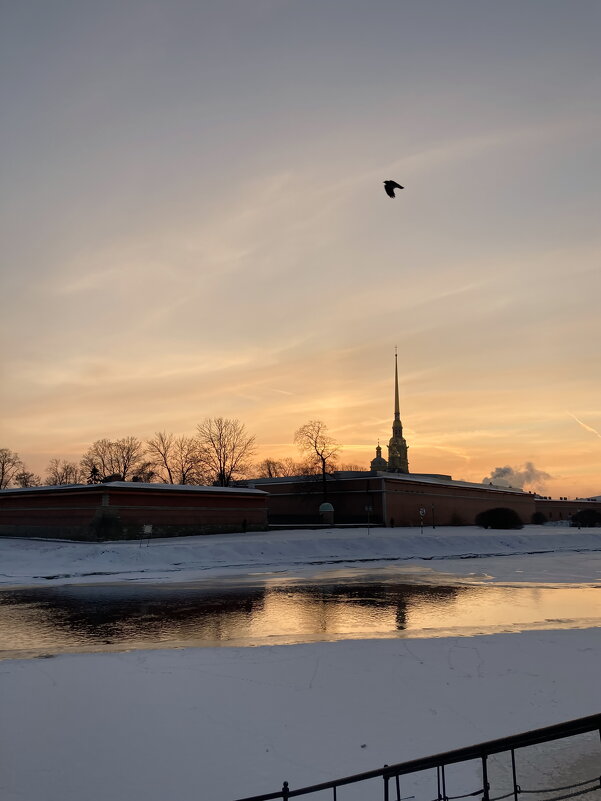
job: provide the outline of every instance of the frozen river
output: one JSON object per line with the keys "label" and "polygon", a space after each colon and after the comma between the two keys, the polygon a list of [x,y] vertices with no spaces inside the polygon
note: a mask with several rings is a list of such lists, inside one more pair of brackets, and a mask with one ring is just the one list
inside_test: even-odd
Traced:
{"label": "frozen river", "polygon": [[[224,801],[278,788],[284,778],[296,787],[584,716],[596,711],[601,657],[601,534],[529,527],[523,531],[491,533],[470,529],[441,530],[434,536],[408,531],[297,531],[203,537],[149,543],[76,543],[0,540],[0,659],[2,799],[20,801],[132,799],[205,798]],[[524,788],[563,786],[598,775],[599,740],[595,737],[574,755],[545,750],[545,760],[524,754],[518,762],[518,779]],[[448,775],[450,795],[475,790],[481,778],[477,769]],[[424,775],[423,786],[405,786],[403,794],[427,800],[436,796],[436,777]],[[504,792],[507,782],[506,765],[491,766],[492,798]]]}
{"label": "frozen river", "polygon": [[391,570],[371,574],[341,571],[312,580],[284,576],[235,578],[180,584],[119,584],[67,585],[44,588],[14,588],[0,592],[0,657],[9,658],[68,652],[128,650],[198,646],[253,646],[353,639],[460,636],[520,631],[601,626],[601,588],[575,584],[558,586],[543,584],[504,586],[481,583],[468,584],[454,583],[442,575],[437,583],[413,582]]}

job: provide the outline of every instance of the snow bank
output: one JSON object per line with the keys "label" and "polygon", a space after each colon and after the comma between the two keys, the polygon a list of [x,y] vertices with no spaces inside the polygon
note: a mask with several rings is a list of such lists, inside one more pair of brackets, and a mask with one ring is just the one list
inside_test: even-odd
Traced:
{"label": "snow bank", "polygon": [[112,580],[180,581],[227,575],[244,575],[256,570],[293,569],[347,564],[395,562],[400,564],[418,560],[446,560],[440,568],[457,570],[449,560],[531,554],[601,552],[601,530],[529,526],[519,531],[487,531],[474,527],[453,527],[421,530],[417,528],[401,529],[353,529],[295,530],[207,536],[134,542],[84,543],[38,540],[0,539],[0,586],[93,582]]}
{"label": "snow bank", "polygon": [[[388,640],[310,644],[283,647],[201,649],[72,656],[0,662],[1,715],[0,720],[0,787],[3,801],[183,801],[190,799],[221,801],[278,789],[285,778],[294,788],[598,712],[598,687],[601,641],[598,629],[425,640]],[[453,796],[479,788],[478,764],[448,772],[447,793]],[[417,801],[436,797],[435,776],[419,774],[415,788],[404,782],[402,796],[415,792]],[[372,787],[348,788],[338,794],[345,801],[381,797],[381,782]],[[579,749],[579,761],[595,758],[590,773],[598,776],[598,736]],[[533,759],[518,755],[518,780],[528,788]],[[496,777],[490,792],[494,796],[504,789]],[[507,777],[507,770],[499,764],[495,776]]]}

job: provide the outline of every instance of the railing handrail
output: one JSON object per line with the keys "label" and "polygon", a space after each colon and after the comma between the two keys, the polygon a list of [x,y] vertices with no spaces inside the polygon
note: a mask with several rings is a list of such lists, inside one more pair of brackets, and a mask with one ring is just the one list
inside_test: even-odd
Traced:
{"label": "railing handrail", "polygon": [[597,730],[601,731],[601,713],[520,733],[449,751],[386,766],[373,770],[293,790],[289,789],[238,799],[238,801],[270,801],[274,799],[285,799],[329,789],[374,778],[399,776],[479,758],[510,750],[534,745]]}

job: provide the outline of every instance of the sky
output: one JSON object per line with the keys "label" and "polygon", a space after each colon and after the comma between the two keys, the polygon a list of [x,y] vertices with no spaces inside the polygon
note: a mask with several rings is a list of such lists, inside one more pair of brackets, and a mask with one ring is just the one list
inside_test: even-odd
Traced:
{"label": "sky", "polygon": [[[506,0],[499,4],[480,0],[126,0],[83,3],[72,0],[2,0],[0,29],[0,97],[3,111],[1,204],[0,385],[0,446],[17,451],[28,467],[42,474],[51,457],[77,459],[96,438],[151,437],[158,430],[190,435],[206,416],[238,417],[257,438],[258,458],[297,455],[293,432],[310,419],[321,419],[344,447],[342,460],[366,465],[392,434],[394,349],[398,345],[401,413],[412,472],[438,472],[477,482],[504,467],[531,478],[528,488],[569,497],[601,494],[600,256],[601,144],[601,5],[595,0]],[[393,201],[384,194],[381,181],[391,178],[406,186]]]}

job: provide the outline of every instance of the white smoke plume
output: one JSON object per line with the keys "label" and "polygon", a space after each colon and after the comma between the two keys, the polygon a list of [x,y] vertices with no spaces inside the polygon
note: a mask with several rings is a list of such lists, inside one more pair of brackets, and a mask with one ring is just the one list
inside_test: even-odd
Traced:
{"label": "white smoke plume", "polygon": [[551,475],[543,471],[536,468],[532,462],[526,462],[522,468],[516,468],[509,466],[497,467],[493,469],[490,475],[482,479],[482,484],[487,484],[492,483],[493,485],[519,488],[523,488],[528,485],[536,490],[541,489],[544,484],[545,480],[550,479]]}

